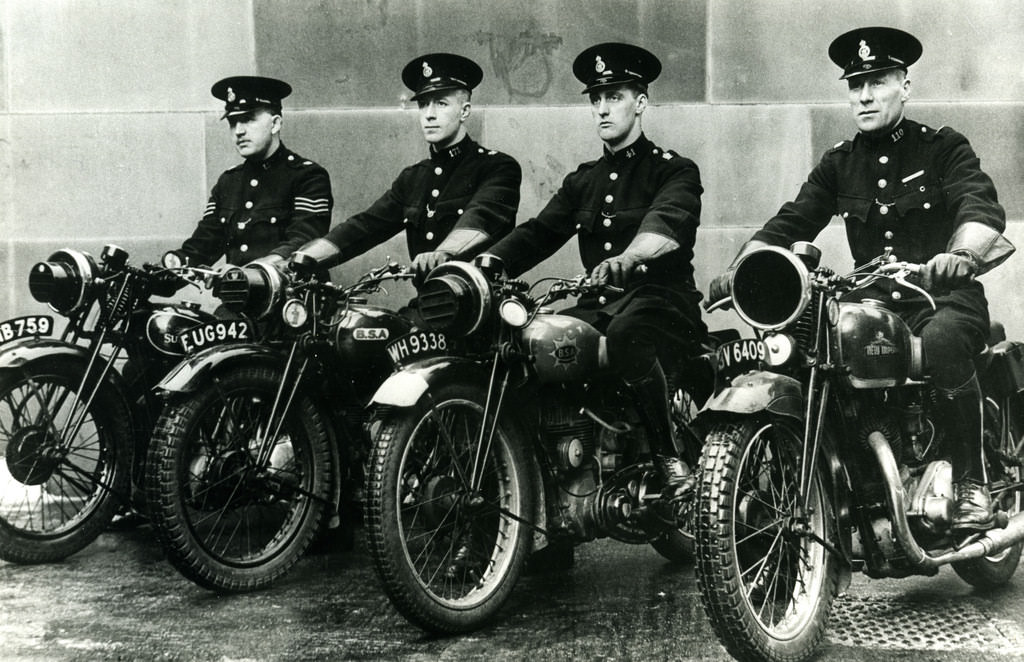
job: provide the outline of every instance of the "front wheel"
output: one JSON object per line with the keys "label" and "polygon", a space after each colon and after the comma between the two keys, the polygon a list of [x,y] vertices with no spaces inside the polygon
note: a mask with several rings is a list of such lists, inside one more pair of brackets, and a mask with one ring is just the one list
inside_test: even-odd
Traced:
{"label": "front wheel", "polygon": [[298,394],[282,418],[280,411],[271,413],[281,379],[279,371],[264,367],[246,367],[230,370],[189,396],[167,406],[154,431],[147,467],[147,497],[155,530],[172,564],[183,574],[203,587],[222,592],[241,592],[263,588],[285,574],[298,561],[317,532],[328,501],[331,471],[327,431],[321,414],[311,400]]}
{"label": "front wheel", "polygon": [[474,630],[494,616],[514,589],[529,549],[533,499],[524,438],[509,422],[501,420],[493,436],[483,435],[485,388],[450,383],[430,392],[430,406],[383,410],[371,452],[366,510],[367,541],[377,572],[392,603],[409,621],[433,633],[459,633]]}
{"label": "front wheel", "polygon": [[696,574],[705,611],[720,642],[738,660],[800,661],[812,656],[824,635],[837,589],[839,562],[821,543],[835,540],[831,506],[819,474],[815,471],[806,495],[800,493],[801,437],[795,431],[775,422],[750,420],[713,426],[708,436],[701,461],[702,471],[698,490],[696,540],[697,557]]}
{"label": "front wheel", "polygon": [[84,367],[72,362],[47,361],[0,373],[0,559],[23,564],[56,562],[81,550],[98,537],[112,519],[121,500],[126,499],[129,490],[128,451],[131,441],[130,418],[122,399],[107,387],[81,389]]}

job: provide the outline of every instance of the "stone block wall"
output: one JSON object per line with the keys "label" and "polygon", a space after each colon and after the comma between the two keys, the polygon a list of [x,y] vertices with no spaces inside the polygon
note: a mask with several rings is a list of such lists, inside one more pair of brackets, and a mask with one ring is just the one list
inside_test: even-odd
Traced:
{"label": "stone block wall", "polygon": [[[1011,223],[1007,234],[1024,250],[1024,161],[1016,157],[1024,147],[1024,19],[1013,0],[866,0],[852,5],[803,0],[304,0],[0,0],[0,317],[38,308],[24,286],[29,266],[63,245],[98,252],[107,241],[123,245],[137,261],[152,260],[190,234],[217,174],[238,161],[208,87],[226,75],[253,73],[284,78],[296,88],[285,104],[284,142],[329,169],[336,199],[335,223],[373,202],[402,167],[426,154],[399,71],[410,58],[440,49],[465,54],[481,63],[486,78],[475,94],[470,131],[482,144],[513,154],[524,168],[520,221],[534,215],[578,162],[598,157],[600,147],[570,62],[590,44],[614,40],[642,44],[657,54],[665,65],[644,121],[650,138],[697,161],[706,188],[696,267],[701,288],[730,261],[738,246],[796,190],[825,148],[853,134],[843,83],[825,53],[833,36],[859,25],[890,25],[908,30],[923,40],[924,58],[910,71],[914,86],[908,115],[930,124],[953,126],[968,136],[998,188]],[[1020,255],[986,277],[994,315],[1005,320],[1012,335],[1024,338],[1024,319],[1014,317],[1024,260]],[[338,277],[361,272],[386,256],[408,261],[400,237],[342,268]],[[830,263],[843,270],[851,265],[841,227],[833,224],[819,240]],[[575,248],[570,244],[532,274],[580,272]],[[715,313],[708,321],[713,328],[736,324],[731,313]]]}

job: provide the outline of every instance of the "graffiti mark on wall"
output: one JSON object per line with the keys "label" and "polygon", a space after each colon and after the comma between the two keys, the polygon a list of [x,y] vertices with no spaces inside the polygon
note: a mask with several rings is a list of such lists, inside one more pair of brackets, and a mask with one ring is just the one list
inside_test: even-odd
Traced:
{"label": "graffiti mark on wall", "polygon": [[518,97],[539,98],[544,96],[551,84],[553,77],[551,61],[551,54],[562,45],[562,37],[551,33],[545,34],[532,30],[525,30],[516,35],[507,35],[488,32],[477,32],[476,37],[477,43],[489,45],[491,67],[511,98]]}

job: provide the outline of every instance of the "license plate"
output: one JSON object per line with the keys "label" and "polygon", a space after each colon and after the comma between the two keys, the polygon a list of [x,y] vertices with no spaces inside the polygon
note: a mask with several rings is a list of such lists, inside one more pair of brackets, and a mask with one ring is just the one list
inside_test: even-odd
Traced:
{"label": "license plate", "polygon": [[232,320],[226,321],[211,322],[193,328],[179,335],[178,339],[185,352],[192,352],[202,348],[222,343],[248,341],[252,339],[251,327],[247,320]]}
{"label": "license plate", "polygon": [[0,323],[0,345],[9,342],[28,336],[43,336],[50,335],[53,331],[54,326],[52,316],[34,315],[15,318]]}
{"label": "license plate", "polygon": [[717,364],[716,369],[719,379],[727,382],[739,375],[760,368],[766,356],[766,349],[764,343],[756,339],[741,339],[722,344],[717,348],[716,353]]}
{"label": "license plate", "polygon": [[448,345],[444,333],[423,331],[415,331],[388,343],[386,350],[393,363],[400,365],[429,356],[442,354],[447,351]]}

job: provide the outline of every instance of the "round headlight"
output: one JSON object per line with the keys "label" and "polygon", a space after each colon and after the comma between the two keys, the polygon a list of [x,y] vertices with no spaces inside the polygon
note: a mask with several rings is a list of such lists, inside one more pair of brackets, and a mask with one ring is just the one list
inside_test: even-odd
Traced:
{"label": "round headlight", "polygon": [[298,328],[304,325],[308,318],[308,314],[305,304],[300,299],[290,299],[284,303],[282,310],[282,319],[289,327]]}
{"label": "round headlight", "polygon": [[213,294],[221,300],[225,307],[234,312],[246,314],[258,318],[265,317],[273,311],[282,297],[285,283],[282,274],[272,267],[258,262],[254,262],[242,267],[232,267],[222,272],[215,285]]}
{"label": "round headlight", "polygon": [[752,252],[743,257],[733,272],[731,284],[733,306],[739,317],[755,328],[766,330],[780,330],[798,319],[810,302],[810,277],[808,269],[798,257],[788,250],[770,246]]}
{"label": "round headlight", "polygon": [[424,326],[432,330],[442,330],[455,335],[467,335],[479,329],[492,312],[492,296],[489,282],[478,267],[465,262],[451,261],[436,267],[418,289],[418,308]]}
{"label": "round headlight", "polygon": [[524,304],[517,299],[507,299],[502,301],[499,307],[499,314],[504,321],[510,326],[517,328],[521,328],[525,326],[529,320],[529,313]]}
{"label": "round headlight", "polygon": [[29,288],[32,295],[36,300],[47,304],[58,313],[69,314],[86,305],[90,299],[90,293],[99,274],[99,270],[95,261],[88,253],[70,249],[61,249],[50,256],[47,261],[38,263],[32,267],[29,277]]}

